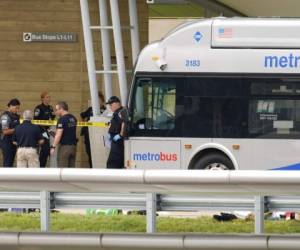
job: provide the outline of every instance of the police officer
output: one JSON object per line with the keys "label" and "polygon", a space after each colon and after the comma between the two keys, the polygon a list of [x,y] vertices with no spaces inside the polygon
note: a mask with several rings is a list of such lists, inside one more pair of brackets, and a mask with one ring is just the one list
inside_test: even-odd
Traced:
{"label": "police officer", "polygon": [[54,140],[51,148],[50,153],[53,155],[56,147],[60,144],[58,151],[58,167],[65,168],[75,168],[76,151],[76,147],[77,143],[76,133],[77,119],[73,115],[68,112],[68,106],[66,102],[61,101],[56,104],[55,108],[55,112],[59,119],[57,123],[57,127]]}
{"label": "police officer", "polygon": [[111,148],[109,156],[107,162],[107,168],[111,168],[120,169],[124,168],[124,139],[127,135],[128,121],[128,114],[127,109],[121,106],[120,100],[117,96],[113,96],[109,98],[106,104],[109,104],[111,109],[113,112],[113,116],[110,123],[109,132],[108,130],[111,140]]}
{"label": "police officer", "polygon": [[16,127],[20,124],[20,117],[18,114],[18,112],[20,108],[20,101],[17,99],[11,99],[7,105],[9,110],[5,112],[1,115],[0,119],[1,123],[1,145],[3,156],[3,166],[6,167],[12,167],[14,162],[14,160],[16,153],[16,147],[13,143],[12,140],[12,136],[14,132]]}
{"label": "police officer", "polygon": [[[48,92],[45,92],[41,93],[41,99],[42,103],[34,108],[34,119],[39,120],[52,120],[56,117],[55,116],[53,108],[50,104],[51,100],[51,96]],[[40,126],[41,131],[45,140],[44,139],[44,144],[41,145],[39,155],[40,167],[46,167],[48,156],[49,158],[50,150],[50,135],[48,131],[50,127],[48,126]]]}
{"label": "police officer", "polygon": [[[89,167],[92,168],[92,164],[91,149],[90,145],[89,132],[88,127],[82,127],[80,135],[84,137],[84,142],[87,155],[88,155]],[[92,107],[89,107],[88,109],[83,112],[80,113],[80,115],[83,121],[89,121],[91,116],[93,116],[93,112]],[[104,97],[103,93],[99,91],[98,94],[99,99],[100,103],[100,112],[102,113],[104,112],[106,108],[104,104]]]}

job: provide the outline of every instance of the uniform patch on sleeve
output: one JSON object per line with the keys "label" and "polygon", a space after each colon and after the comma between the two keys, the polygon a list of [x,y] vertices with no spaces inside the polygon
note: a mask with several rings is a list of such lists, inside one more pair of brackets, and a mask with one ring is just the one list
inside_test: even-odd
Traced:
{"label": "uniform patch on sleeve", "polygon": [[34,115],[35,116],[39,116],[40,112],[40,109],[38,107],[36,110],[35,108]]}
{"label": "uniform patch on sleeve", "polygon": [[9,118],[5,115],[1,117],[1,123],[2,129],[8,129],[9,127]]}
{"label": "uniform patch on sleeve", "polygon": [[57,123],[57,128],[63,128],[63,124],[59,123],[58,125]]}

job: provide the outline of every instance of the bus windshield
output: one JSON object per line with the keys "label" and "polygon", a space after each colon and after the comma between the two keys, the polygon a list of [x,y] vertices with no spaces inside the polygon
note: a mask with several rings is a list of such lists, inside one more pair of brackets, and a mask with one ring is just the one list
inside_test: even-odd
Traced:
{"label": "bus windshield", "polygon": [[171,130],[175,127],[176,87],[175,83],[167,79],[160,78],[152,79],[142,78],[137,81],[135,93],[134,112],[133,123],[135,128],[141,130],[149,129],[154,130]]}

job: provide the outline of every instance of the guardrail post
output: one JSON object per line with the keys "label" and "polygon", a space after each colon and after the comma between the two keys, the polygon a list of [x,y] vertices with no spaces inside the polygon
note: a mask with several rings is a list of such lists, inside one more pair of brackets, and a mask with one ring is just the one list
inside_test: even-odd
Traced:
{"label": "guardrail post", "polygon": [[50,229],[50,192],[46,191],[41,191],[40,194],[40,219],[41,231],[48,232]]}
{"label": "guardrail post", "polygon": [[146,213],[147,229],[147,233],[155,233],[156,231],[156,198],[157,200],[156,195],[155,193],[147,193],[146,196]]}
{"label": "guardrail post", "polygon": [[265,204],[264,196],[255,196],[255,209],[254,207],[255,213],[255,234],[260,234],[264,233],[264,202]]}

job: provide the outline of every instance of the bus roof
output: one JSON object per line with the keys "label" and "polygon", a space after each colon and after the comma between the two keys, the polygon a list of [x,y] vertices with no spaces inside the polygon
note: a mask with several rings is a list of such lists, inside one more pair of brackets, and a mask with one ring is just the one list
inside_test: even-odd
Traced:
{"label": "bus roof", "polygon": [[166,72],[234,72],[244,73],[248,72],[259,73],[300,73],[300,19],[292,18],[226,18],[220,17],[211,19],[202,19],[196,22],[188,23],[177,28],[172,31],[164,38],[160,41],[151,44],[145,47],[139,57],[135,71]]}

